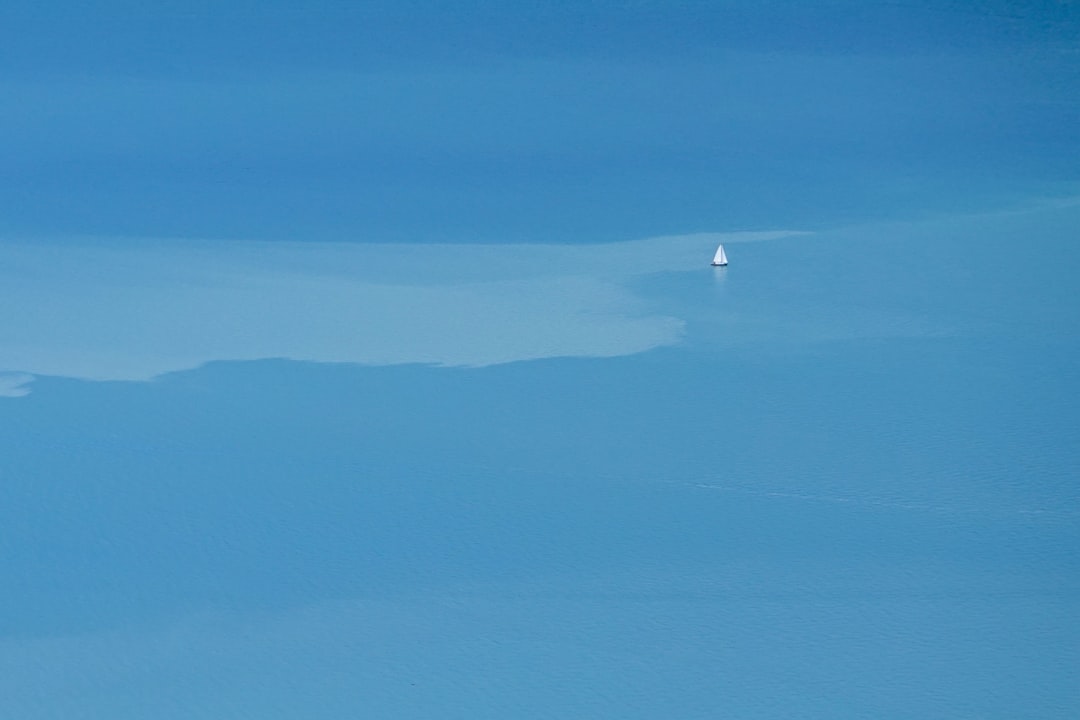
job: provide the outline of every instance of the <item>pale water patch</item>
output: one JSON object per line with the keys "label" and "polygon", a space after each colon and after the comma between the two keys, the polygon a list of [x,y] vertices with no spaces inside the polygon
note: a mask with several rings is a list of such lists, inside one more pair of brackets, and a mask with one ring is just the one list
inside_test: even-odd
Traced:
{"label": "pale water patch", "polygon": [[[780,238],[791,232],[680,235],[605,245],[387,245],[383,244],[147,241],[137,243],[72,242],[45,246],[19,242],[0,243],[0,306],[7,309],[0,319],[7,342],[0,349],[0,370],[94,380],[144,380],[218,360],[284,359],[380,365],[410,363],[477,366],[558,356],[605,357],[633,354],[680,341],[684,320],[661,311],[635,293],[631,283],[642,275],[702,268],[718,242],[735,243]],[[8,394],[25,394],[25,379],[3,385]]]}
{"label": "pale water patch", "polygon": [[0,397],[19,397],[27,395],[30,391],[29,384],[34,380],[34,376],[24,373],[0,373]]}

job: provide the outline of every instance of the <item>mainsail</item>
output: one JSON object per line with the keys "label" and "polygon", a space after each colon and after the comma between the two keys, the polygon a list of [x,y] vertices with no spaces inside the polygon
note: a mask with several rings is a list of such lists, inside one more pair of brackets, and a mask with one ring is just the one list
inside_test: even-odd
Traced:
{"label": "mainsail", "polygon": [[711,264],[714,266],[726,266],[728,262],[722,243],[717,249]]}

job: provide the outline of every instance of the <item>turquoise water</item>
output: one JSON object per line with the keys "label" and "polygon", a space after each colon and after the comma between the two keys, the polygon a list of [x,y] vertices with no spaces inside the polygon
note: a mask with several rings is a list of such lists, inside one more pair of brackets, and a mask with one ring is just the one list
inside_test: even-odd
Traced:
{"label": "turquoise water", "polygon": [[[360,22],[340,7],[311,19],[331,40],[298,59],[241,41],[230,55],[213,25],[182,51],[195,69],[173,68],[168,54],[137,43],[139,20],[82,75],[63,75],[87,49],[76,42],[41,67],[15,64],[3,80],[23,94],[0,150],[35,183],[7,182],[0,286],[0,715],[23,718],[542,718],[1017,718],[1072,718],[1080,706],[1080,512],[1078,235],[1075,12],[1034,3],[971,17],[889,5],[816,28],[833,10],[803,11],[785,25],[782,3],[728,17],[682,7],[646,50],[635,43],[654,16],[619,15],[607,31],[556,32],[558,15],[532,14],[524,48],[492,38],[455,53],[465,22],[434,13],[399,52],[350,55],[323,24]],[[205,81],[201,55],[232,70],[221,86]],[[506,33],[516,15],[492,12],[482,20]],[[254,23],[277,38],[280,7]],[[717,241],[727,248],[729,268],[708,267]],[[156,85],[120,71],[135,59]],[[107,134],[110,102],[129,108]],[[728,19],[717,40],[696,27]]]}
{"label": "turquoise water", "polygon": [[644,306],[686,319],[685,336],[674,345],[622,357],[537,359],[477,368],[300,363],[278,360],[215,363],[146,382],[87,382],[42,376],[4,404],[4,561],[16,589],[4,597],[5,696],[24,717],[63,715],[87,704],[119,717],[221,713],[428,716],[447,706],[472,716],[747,716],[828,716],[1067,717],[1076,703],[1078,495],[1076,485],[1076,305],[1067,302],[1080,260],[1072,237],[1078,210],[1067,208],[1007,216],[856,230],[729,245],[730,267],[669,271],[635,280]]}

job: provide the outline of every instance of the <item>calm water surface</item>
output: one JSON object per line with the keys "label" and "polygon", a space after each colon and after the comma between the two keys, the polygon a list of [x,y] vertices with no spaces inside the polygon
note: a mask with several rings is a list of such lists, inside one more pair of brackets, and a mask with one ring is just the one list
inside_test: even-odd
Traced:
{"label": "calm water surface", "polygon": [[[36,182],[11,191],[0,251],[0,715],[22,718],[790,718],[1072,718],[1080,707],[1080,457],[1077,148],[1075,17],[1032,2],[1021,11],[982,15],[969,36],[920,5],[847,15],[826,44],[812,40],[816,10],[785,26],[776,7],[738,16],[714,45],[692,28],[718,17],[678,11],[679,32],[633,53],[636,24],[622,17],[591,55],[541,21],[523,52],[494,42],[463,58],[441,33],[410,35],[413,60],[389,68],[328,41],[324,54],[282,58],[241,42],[230,56],[210,27],[198,47],[234,70],[221,84],[192,79],[131,37],[69,77],[80,43],[39,66],[24,43],[4,80],[27,101],[5,122],[23,134],[0,149]],[[279,7],[255,23],[270,38],[284,21]],[[139,57],[154,84],[116,71]],[[725,239],[730,267],[708,267],[717,240]],[[432,15],[431,28],[463,31],[451,18]],[[109,134],[110,102],[129,107]],[[698,235],[750,229],[806,233]],[[43,112],[60,142],[46,143]]]}

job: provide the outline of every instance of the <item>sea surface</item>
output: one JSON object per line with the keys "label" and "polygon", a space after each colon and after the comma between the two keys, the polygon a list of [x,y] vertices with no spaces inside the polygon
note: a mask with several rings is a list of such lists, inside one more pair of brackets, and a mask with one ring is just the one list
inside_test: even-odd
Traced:
{"label": "sea surface", "polygon": [[[0,82],[16,101],[0,123],[0,578],[0,716],[23,719],[486,718],[1076,718],[1080,705],[1080,17],[1072,3],[914,4],[592,5],[509,9],[320,5],[165,9],[174,30],[119,5],[91,13],[58,3],[18,9]],[[721,241],[731,265],[708,266]]]}

